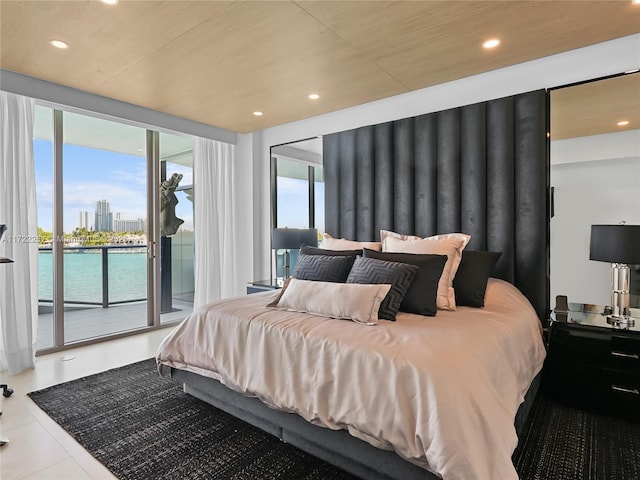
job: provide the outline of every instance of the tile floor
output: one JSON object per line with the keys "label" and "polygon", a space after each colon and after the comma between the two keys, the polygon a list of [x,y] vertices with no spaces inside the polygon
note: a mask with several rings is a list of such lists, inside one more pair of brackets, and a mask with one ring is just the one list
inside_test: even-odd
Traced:
{"label": "tile floor", "polygon": [[168,328],[125,338],[42,356],[36,358],[36,367],[15,376],[0,374],[1,383],[7,383],[14,391],[13,397],[5,398],[0,395],[0,404],[3,414],[0,418],[0,434],[11,441],[0,448],[0,479],[5,480],[27,479],[32,480],[112,479],[116,478],[101,464],[90,455],[68,434],[36,406],[26,394],[32,391],[148,358],[153,357],[159,344],[172,329]]}

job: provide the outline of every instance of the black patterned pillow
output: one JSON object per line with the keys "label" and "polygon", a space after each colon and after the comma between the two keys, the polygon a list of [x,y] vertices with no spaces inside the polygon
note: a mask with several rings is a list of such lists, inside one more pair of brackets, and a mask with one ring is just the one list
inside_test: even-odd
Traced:
{"label": "black patterned pillow", "polygon": [[332,250],[315,247],[304,244],[300,247],[300,254],[317,255],[344,256],[362,256],[362,249],[352,250]]}
{"label": "black patterned pillow", "polygon": [[447,260],[447,255],[379,252],[364,248],[363,251],[364,257],[409,264],[418,266],[418,271],[404,297],[400,306],[401,311],[427,316],[435,316],[437,312],[437,305],[436,300],[438,284]]}
{"label": "black patterned pillow", "polygon": [[368,258],[358,257],[355,261],[346,281],[348,283],[373,284],[391,284],[391,289],[381,304],[378,313],[379,318],[394,321],[400,305],[414,278],[418,270],[418,266],[402,263]]}
{"label": "black patterned pillow", "polygon": [[345,283],[353,263],[354,257],[348,256],[336,256],[299,254],[292,277],[300,280],[321,281],[328,282]]}

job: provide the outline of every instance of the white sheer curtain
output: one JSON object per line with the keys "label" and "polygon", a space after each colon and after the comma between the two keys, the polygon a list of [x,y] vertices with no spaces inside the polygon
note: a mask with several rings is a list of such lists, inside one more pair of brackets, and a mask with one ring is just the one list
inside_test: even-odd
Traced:
{"label": "white sheer curtain", "polygon": [[35,103],[32,99],[0,91],[0,224],[7,224],[7,230],[0,244],[0,257],[11,257],[16,263],[0,264],[0,370],[8,370],[10,374],[16,374],[34,365],[36,347],[37,305],[37,216],[33,147],[33,127]]}
{"label": "white sheer curtain", "polygon": [[236,217],[233,190],[235,171],[234,159],[235,149],[234,145],[197,137],[194,147],[194,216],[195,244],[195,282],[194,307],[222,298],[234,296],[237,277],[235,265],[236,261]]}

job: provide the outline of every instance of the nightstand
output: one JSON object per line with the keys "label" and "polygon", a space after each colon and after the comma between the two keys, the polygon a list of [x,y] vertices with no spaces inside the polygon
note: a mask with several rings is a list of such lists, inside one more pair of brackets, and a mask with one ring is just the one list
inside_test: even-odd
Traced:
{"label": "nightstand", "polygon": [[259,280],[248,283],[247,288],[247,294],[259,293],[265,291],[274,290],[282,288],[283,280],[281,279],[270,279],[268,280]]}
{"label": "nightstand", "polygon": [[[627,329],[615,328],[608,324],[604,311],[604,307],[569,303],[569,311],[565,313],[554,312],[550,321],[549,333],[548,354],[545,363],[544,383],[549,393],[555,398],[578,408],[584,408],[622,417],[640,422],[640,329],[638,320],[635,326]],[[631,315],[636,318],[640,317],[640,311],[632,308]]]}

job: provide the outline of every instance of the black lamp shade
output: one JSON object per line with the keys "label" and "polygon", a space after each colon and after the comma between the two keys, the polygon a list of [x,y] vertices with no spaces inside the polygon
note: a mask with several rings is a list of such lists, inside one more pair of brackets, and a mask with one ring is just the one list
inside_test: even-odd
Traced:
{"label": "black lamp shade", "polygon": [[317,229],[275,228],[272,232],[272,249],[299,249],[302,244],[306,244],[312,246],[317,246],[318,244]]}
{"label": "black lamp shade", "polygon": [[632,264],[633,265],[640,264],[640,225],[591,225],[590,260],[602,261],[612,263]]}

